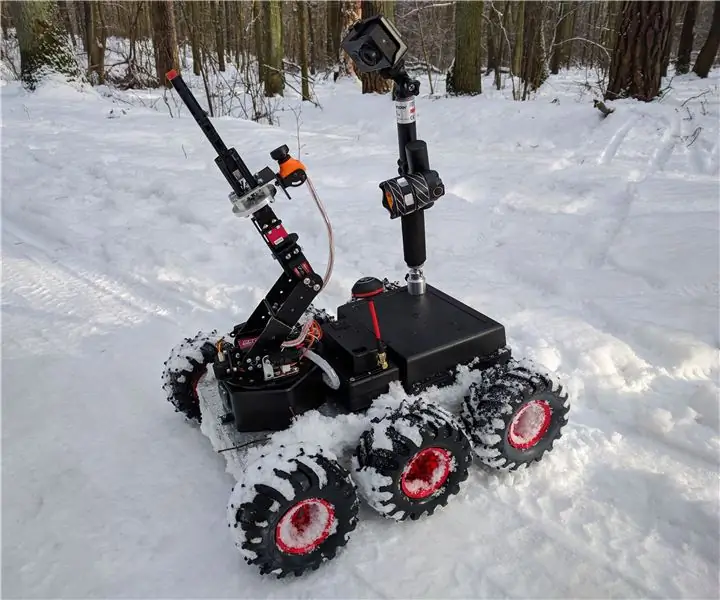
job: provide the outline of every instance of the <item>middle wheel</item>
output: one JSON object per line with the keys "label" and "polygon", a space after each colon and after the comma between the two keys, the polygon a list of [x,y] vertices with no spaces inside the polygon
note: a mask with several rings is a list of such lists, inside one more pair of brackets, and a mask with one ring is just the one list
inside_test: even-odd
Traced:
{"label": "middle wheel", "polygon": [[371,427],[362,434],[353,459],[354,477],[359,490],[370,506],[383,515],[396,520],[417,519],[424,515],[431,515],[437,507],[446,505],[450,496],[458,494],[461,483],[467,479],[472,459],[471,445],[461,425],[451,413],[432,403],[420,399],[404,402],[398,409],[380,419],[375,419]]}

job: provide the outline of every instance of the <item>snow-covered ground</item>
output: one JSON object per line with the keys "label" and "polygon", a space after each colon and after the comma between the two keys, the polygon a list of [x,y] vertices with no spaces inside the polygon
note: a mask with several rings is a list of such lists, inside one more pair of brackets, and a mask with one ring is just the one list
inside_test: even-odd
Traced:
{"label": "snow-covered ground", "polygon": [[[250,223],[231,215],[227,185],[213,162],[213,152],[187,111],[171,119],[159,92],[112,94],[52,82],[31,95],[12,82],[2,87],[2,489],[3,597],[251,597],[255,598],[422,597],[717,597],[720,558],[719,485],[720,457],[718,279],[719,242],[718,211],[720,72],[703,81],[692,75],[673,78],[671,92],[654,104],[620,101],[606,120],[594,109],[581,72],[552,77],[533,102],[515,103],[494,91],[470,99],[418,99],[419,135],[428,142],[431,165],[439,171],[449,192],[428,214],[428,281],[505,324],[514,353],[533,359],[558,375],[573,393],[570,423],[554,452],[533,469],[512,475],[490,474],[476,467],[460,496],[428,520],[397,524],[366,510],[347,547],[335,560],[301,579],[265,580],[240,560],[225,524],[225,506],[234,480],[199,429],[186,424],[164,399],[159,375],[168,350],[184,336],[213,327],[225,331],[245,317],[277,277],[277,269]],[[317,304],[332,310],[347,299],[352,282],[365,274],[399,279],[404,275],[399,224],[389,220],[380,204],[378,182],[395,175],[396,147],[393,106],[388,97],[363,97],[351,82],[316,86],[322,108],[303,106],[299,119],[288,109],[273,128],[229,117],[215,119],[217,129],[254,170],[270,163],[269,151],[285,142],[301,155],[334,223],[337,253],[333,280]],[[326,243],[322,222],[304,188],[274,206],[320,272],[326,264]],[[317,418],[312,423],[319,440],[329,437],[333,422]],[[298,107],[290,98],[279,106]]]}

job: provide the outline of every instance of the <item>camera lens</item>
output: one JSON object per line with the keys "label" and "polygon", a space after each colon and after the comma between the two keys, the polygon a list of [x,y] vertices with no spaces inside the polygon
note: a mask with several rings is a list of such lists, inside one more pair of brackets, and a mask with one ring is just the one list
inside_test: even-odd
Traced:
{"label": "camera lens", "polygon": [[364,44],[360,49],[358,54],[362,62],[369,66],[373,66],[377,65],[381,58],[380,51],[379,53],[378,49],[368,44]]}

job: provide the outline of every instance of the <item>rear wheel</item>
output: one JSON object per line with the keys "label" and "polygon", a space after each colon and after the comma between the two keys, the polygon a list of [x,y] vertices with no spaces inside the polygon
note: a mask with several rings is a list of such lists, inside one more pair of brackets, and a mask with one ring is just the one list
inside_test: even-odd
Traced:
{"label": "rear wheel", "polygon": [[228,506],[228,522],[234,535],[236,544],[247,563],[257,566],[262,574],[273,574],[281,578],[289,574],[300,575],[306,571],[316,569],[324,562],[332,559],[347,542],[357,523],[358,501],[356,490],[348,472],[340,466],[334,456],[317,448],[281,447],[262,455],[248,466],[245,479],[234,487]]}
{"label": "rear wheel", "polygon": [[194,337],[185,339],[171,350],[169,358],[165,361],[162,377],[164,390],[168,399],[173,405],[177,411],[183,413],[189,420],[201,422],[201,414],[197,387],[200,380],[207,371],[207,365],[213,362],[217,353],[215,343],[219,336],[214,332],[208,334],[200,332]]}
{"label": "rear wheel", "polygon": [[464,399],[461,412],[461,418],[474,443],[475,452],[483,463],[497,469],[514,470],[534,462],[540,461],[545,454],[552,450],[554,442],[561,437],[563,428],[567,422],[570,403],[566,392],[548,377],[519,366],[512,366],[486,390],[473,385]]}
{"label": "rear wheel", "polygon": [[353,460],[358,486],[369,505],[383,515],[396,520],[415,519],[432,514],[440,506],[446,505],[450,497],[458,493],[462,482],[467,479],[472,457],[471,445],[461,426],[449,412],[424,400],[403,403],[400,408],[381,419],[375,420],[371,428],[362,435]]}

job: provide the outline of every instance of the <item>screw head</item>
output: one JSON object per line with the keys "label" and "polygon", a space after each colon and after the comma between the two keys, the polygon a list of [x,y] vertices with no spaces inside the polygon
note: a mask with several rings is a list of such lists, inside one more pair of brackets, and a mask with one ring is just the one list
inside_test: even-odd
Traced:
{"label": "screw head", "polygon": [[319,291],[321,288],[322,287],[318,284],[316,284],[313,286],[313,290],[315,291]]}

